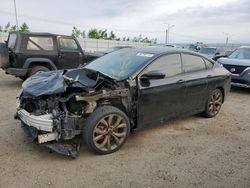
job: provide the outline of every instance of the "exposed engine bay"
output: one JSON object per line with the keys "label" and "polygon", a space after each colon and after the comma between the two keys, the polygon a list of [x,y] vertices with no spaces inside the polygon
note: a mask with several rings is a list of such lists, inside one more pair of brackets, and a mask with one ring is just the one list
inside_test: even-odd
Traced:
{"label": "exposed engine bay", "polygon": [[63,71],[55,71],[38,73],[26,80],[23,84],[23,90],[17,95],[17,109],[16,118],[20,120],[24,131],[31,140],[48,147],[56,152],[70,156],[74,158],[77,156],[81,142],[73,140],[78,136],[82,134],[83,127],[87,117],[99,106],[108,105],[116,106],[118,108],[129,113],[132,107],[131,102],[131,95],[126,82],[119,82],[101,73],[82,68]]}

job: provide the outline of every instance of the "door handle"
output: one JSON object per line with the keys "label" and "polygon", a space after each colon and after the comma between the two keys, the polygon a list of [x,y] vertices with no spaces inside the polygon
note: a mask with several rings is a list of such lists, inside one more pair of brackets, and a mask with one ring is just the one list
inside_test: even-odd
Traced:
{"label": "door handle", "polygon": [[207,75],[207,79],[208,78],[212,77],[212,75]]}
{"label": "door handle", "polygon": [[65,54],[64,53],[60,53],[59,56],[59,58],[65,57]]}
{"label": "door handle", "polygon": [[186,81],[182,79],[181,79],[176,82],[177,83],[182,83]]}

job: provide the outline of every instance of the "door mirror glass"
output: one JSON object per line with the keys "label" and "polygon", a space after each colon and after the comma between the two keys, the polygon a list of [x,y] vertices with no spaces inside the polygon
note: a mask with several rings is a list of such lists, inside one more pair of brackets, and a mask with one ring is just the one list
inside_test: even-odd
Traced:
{"label": "door mirror glass", "polygon": [[154,79],[161,79],[165,78],[166,75],[165,74],[158,71],[149,71],[151,72],[144,73],[141,77],[142,79],[146,79],[145,78],[149,80]]}

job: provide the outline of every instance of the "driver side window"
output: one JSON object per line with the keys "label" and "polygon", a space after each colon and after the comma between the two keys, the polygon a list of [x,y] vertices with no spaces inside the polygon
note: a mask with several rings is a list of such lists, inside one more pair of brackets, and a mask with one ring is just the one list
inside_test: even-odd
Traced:
{"label": "driver side window", "polygon": [[60,48],[63,50],[70,50],[74,51],[78,50],[78,47],[74,39],[68,38],[60,38],[59,40]]}
{"label": "driver side window", "polygon": [[165,74],[165,78],[170,77],[180,74],[182,72],[181,63],[181,58],[180,54],[171,54],[169,55],[165,55],[158,58],[155,61],[151,63],[145,72],[146,73],[150,72],[155,71]]}

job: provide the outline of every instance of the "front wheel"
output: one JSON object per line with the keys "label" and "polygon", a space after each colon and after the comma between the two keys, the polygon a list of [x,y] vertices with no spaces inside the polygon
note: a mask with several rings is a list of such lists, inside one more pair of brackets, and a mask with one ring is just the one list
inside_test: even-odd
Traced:
{"label": "front wheel", "polygon": [[38,72],[46,72],[51,70],[46,67],[42,66],[36,66],[34,67],[30,70],[28,77],[29,75],[29,77],[37,73]]}
{"label": "front wheel", "polygon": [[223,101],[223,95],[220,89],[214,89],[216,90],[212,91],[210,95],[206,104],[206,109],[204,113],[205,116],[209,118],[216,116],[219,112],[221,108]]}
{"label": "front wheel", "polygon": [[100,107],[93,112],[87,119],[86,123],[83,130],[83,138],[88,148],[92,151],[99,154],[107,154],[112,153],[120,149],[125,142],[128,136],[130,131],[130,127],[129,120],[125,113],[117,108],[110,106],[106,106],[104,107]]}

